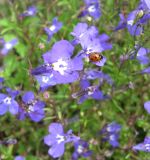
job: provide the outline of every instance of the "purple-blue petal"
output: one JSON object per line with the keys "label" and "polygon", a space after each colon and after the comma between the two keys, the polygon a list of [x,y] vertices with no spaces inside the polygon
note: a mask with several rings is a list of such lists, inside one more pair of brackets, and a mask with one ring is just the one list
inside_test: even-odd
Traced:
{"label": "purple-blue petal", "polygon": [[144,107],[146,111],[150,114],[150,101],[148,101],[144,103]]}
{"label": "purple-blue petal", "polygon": [[1,103],[0,106],[0,115],[4,115],[8,110],[8,105],[7,105],[3,103]]}
{"label": "purple-blue petal", "polygon": [[20,156],[16,156],[14,160],[25,160],[25,157],[23,156],[18,155]]}
{"label": "purple-blue petal", "polygon": [[62,124],[58,123],[51,123],[49,127],[49,131],[50,133],[55,135],[60,134],[60,135],[64,133]]}
{"label": "purple-blue petal", "polygon": [[51,147],[48,152],[50,156],[51,155],[54,159],[55,158],[61,157],[64,153],[65,149],[65,143],[59,143],[61,144],[56,144]]}
{"label": "purple-blue petal", "polygon": [[53,45],[53,46],[51,50],[51,51],[48,52],[43,55],[44,62],[46,63],[50,63],[57,62],[59,58],[60,59],[65,59],[63,60],[67,59],[66,60],[72,56],[74,48],[70,42],[66,40],[62,40],[57,42]]}
{"label": "purple-blue petal", "polygon": [[14,115],[18,113],[19,111],[19,104],[14,100],[12,100],[11,105],[9,107],[9,112]]}
{"label": "purple-blue petal", "polygon": [[25,93],[22,98],[23,102],[27,104],[28,103],[34,100],[34,93],[31,91],[29,91]]}
{"label": "purple-blue petal", "polygon": [[55,145],[57,142],[56,135],[50,134],[44,137],[44,143],[49,146]]}

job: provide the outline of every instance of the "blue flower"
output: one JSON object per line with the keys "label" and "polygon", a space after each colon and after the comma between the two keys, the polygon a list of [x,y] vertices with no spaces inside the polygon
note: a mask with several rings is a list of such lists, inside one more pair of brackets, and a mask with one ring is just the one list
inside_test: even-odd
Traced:
{"label": "blue flower", "polygon": [[20,15],[21,18],[29,16],[35,16],[37,12],[37,8],[34,6],[29,6],[26,11],[25,11],[21,14]]}
{"label": "blue flower", "polygon": [[17,101],[16,102],[15,98],[19,93],[18,91],[10,90],[12,89],[8,88],[6,89],[8,94],[6,94],[0,93],[0,115],[4,115],[8,110],[11,114],[16,115],[18,113],[19,109],[19,105]]}
{"label": "blue flower", "polygon": [[99,1],[97,0],[84,0],[85,4],[85,8],[82,12],[80,16],[83,17],[81,16],[86,16],[87,15],[92,17],[96,20],[100,18],[101,14],[101,10]]}
{"label": "blue flower", "polygon": [[116,26],[114,30],[117,31],[123,29],[127,27],[127,21],[123,14],[121,13],[119,14],[120,20],[120,21],[117,27]]}
{"label": "blue flower", "polygon": [[144,142],[138,144],[132,147],[133,150],[138,150],[146,152],[150,152],[150,137],[145,137]]}
{"label": "blue flower", "polygon": [[49,146],[51,147],[48,152],[50,156],[51,155],[54,159],[55,158],[61,157],[64,153],[65,149],[65,144],[71,142],[75,142],[79,140],[79,137],[78,137],[71,133],[73,132],[70,130],[66,133],[64,133],[63,128],[63,126],[59,123],[52,123],[51,125],[50,123],[49,130],[50,134],[44,137],[44,143]]}
{"label": "blue flower", "polygon": [[58,21],[57,17],[55,17],[52,21],[52,25],[49,27],[45,27],[44,30],[46,33],[48,37],[47,41],[49,42],[50,41],[52,36],[53,36],[53,34],[57,33],[62,27],[62,23]]}
{"label": "blue flower", "polygon": [[25,157],[23,156],[17,155],[19,156],[16,156],[14,160],[25,160]]}
{"label": "blue flower", "polygon": [[109,124],[103,128],[100,132],[100,133],[103,137],[102,140],[104,141],[108,141],[110,144],[111,145],[114,147],[118,147],[119,145],[118,138],[119,140],[119,133],[121,129],[121,125],[120,125],[115,122],[113,122]]}
{"label": "blue flower", "polygon": [[74,144],[75,150],[73,154],[72,155],[72,160],[78,160],[78,158],[83,156],[85,158],[89,157],[90,155],[91,157],[92,152],[93,151],[89,150],[89,146],[87,142],[83,140],[78,140],[80,141],[76,141]]}
{"label": "blue flower", "polygon": [[[103,73],[103,72],[95,70],[88,70],[83,72],[85,73],[82,75],[82,79],[80,81],[80,89],[81,87],[80,91],[77,92],[72,94],[72,97],[75,99],[79,98],[78,102],[79,104],[83,103],[86,99],[91,98],[95,99],[96,100],[104,100],[108,98],[108,96],[103,94],[103,92],[99,89],[102,84],[105,80],[108,84],[112,85],[113,83],[112,79],[111,78],[111,77],[106,74]],[[93,85],[89,82],[92,80],[96,80],[95,79],[99,80],[99,84],[95,85]]]}
{"label": "blue flower", "polygon": [[94,26],[89,27],[88,24],[84,23],[78,23],[74,28],[72,33],[71,31],[71,35],[74,36],[74,41],[73,41],[74,43],[73,44],[75,45],[82,42],[84,39],[92,39],[98,36],[98,29]]}
{"label": "blue flower", "polygon": [[150,18],[150,14],[149,9],[148,7],[150,2],[147,2],[150,0],[146,1],[148,0],[141,0],[137,8],[128,14],[127,18],[125,18],[123,14],[120,14],[120,19],[121,19],[118,25],[115,29],[115,31],[118,30],[122,29],[127,28],[129,32],[132,36],[138,36],[142,34],[143,32],[143,25],[147,23]]}
{"label": "blue flower", "polygon": [[18,43],[18,41],[15,37],[15,39],[10,40],[12,41],[6,42],[4,40],[3,45],[3,46],[1,50],[0,49],[0,54],[5,55],[7,55],[10,50]]}
{"label": "blue flower", "polygon": [[[112,49],[112,45],[108,42],[109,38],[106,34],[102,34],[100,35],[98,34],[98,30],[95,26],[87,27],[89,26],[85,23],[78,23],[75,27],[72,33],[70,33],[74,36],[74,40],[72,41],[73,45],[81,44],[82,49],[78,54],[78,56],[80,56],[89,60],[89,55],[92,53],[97,53],[101,54],[103,51]],[[102,66],[104,65],[106,61],[106,57],[105,56],[101,56],[104,57],[99,61],[95,62],[91,62],[98,66]]]}
{"label": "blue flower", "polygon": [[140,22],[138,21],[135,22],[136,19],[138,15],[141,10],[137,10],[139,9],[133,11],[128,15],[127,20],[127,28],[129,32],[132,36],[136,35],[136,36],[140,35],[143,31],[143,28]]}
{"label": "blue flower", "polygon": [[51,50],[52,51],[49,51],[43,55],[44,63],[43,65],[33,69],[31,73],[36,76],[37,79],[40,83],[42,88],[46,88],[49,86],[53,86],[51,85],[70,83],[75,81],[79,78],[79,74],[78,71],[82,70],[83,66],[83,65],[81,57],[77,57],[71,58],[71,57],[73,54],[74,47],[67,41],[66,40],[62,40],[60,41],[55,43]]}
{"label": "blue flower", "polygon": [[79,104],[83,103],[86,99],[91,98],[92,98],[96,100],[102,100],[106,98],[103,93],[103,92],[99,90],[99,85],[90,85],[90,82],[87,80],[81,80],[80,83],[81,90],[77,92],[72,94],[72,97],[76,99],[77,98],[79,98],[78,103]]}
{"label": "blue flower", "polygon": [[33,122],[38,122],[42,120],[44,117],[45,116],[44,111],[45,103],[42,101],[35,99],[34,93],[31,91],[29,91],[25,93],[22,98],[23,103],[20,104],[19,113],[19,119],[22,120],[27,116],[29,116],[31,120],[35,121]]}

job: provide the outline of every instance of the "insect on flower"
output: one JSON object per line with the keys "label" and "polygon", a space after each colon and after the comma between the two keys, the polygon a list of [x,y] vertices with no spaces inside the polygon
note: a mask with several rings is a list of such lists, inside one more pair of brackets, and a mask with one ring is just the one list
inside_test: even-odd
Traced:
{"label": "insect on flower", "polygon": [[92,62],[98,62],[102,60],[103,58],[103,57],[100,53],[96,52],[93,52],[89,54],[89,60]]}

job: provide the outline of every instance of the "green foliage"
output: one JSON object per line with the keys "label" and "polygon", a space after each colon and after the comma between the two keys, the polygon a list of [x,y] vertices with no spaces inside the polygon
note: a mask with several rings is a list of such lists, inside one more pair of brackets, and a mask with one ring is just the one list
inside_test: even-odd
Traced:
{"label": "green foliage", "polygon": [[[149,41],[144,43],[145,39],[148,39],[150,32],[146,30],[146,34],[142,37],[136,39],[129,34],[127,30],[117,32],[113,32],[112,28],[118,24],[119,19],[118,15],[123,8],[123,0],[119,0],[118,5],[114,4],[118,1],[108,0],[101,0],[102,10],[102,16],[98,22],[89,22],[90,25],[95,24],[98,28],[100,33],[106,32],[111,38],[113,45],[113,49],[103,53],[107,58],[107,64],[101,69],[106,73],[110,75],[114,81],[114,86],[103,86],[103,90],[111,96],[111,100],[102,101],[95,101],[91,99],[86,101],[82,104],[78,105],[76,100],[73,100],[70,95],[73,93],[73,89],[79,84],[69,85],[59,85],[48,90],[50,96],[48,100],[44,98],[42,93],[36,95],[45,101],[46,101],[46,118],[41,122],[36,124],[27,119],[22,122],[16,119],[18,118],[6,114],[4,117],[0,117],[1,126],[0,129],[0,140],[6,137],[16,138],[19,142],[15,145],[10,145],[8,146],[0,145],[0,159],[9,160],[13,160],[13,157],[17,155],[24,155],[27,160],[46,160],[50,159],[47,153],[48,149],[43,143],[43,138],[48,132],[48,126],[52,121],[62,122],[64,125],[66,130],[72,128],[75,133],[85,140],[90,141],[90,149],[92,149],[94,153],[92,159],[112,160],[149,160],[149,154],[142,152],[136,153],[131,150],[132,145],[142,142],[146,134],[150,135],[150,119],[143,107],[144,102],[150,99],[149,84],[149,76],[136,74],[138,71],[144,68],[135,60],[130,61],[128,60],[121,64],[119,58],[132,50],[135,44],[135,40],[147,47],[150,45]],[[1,35],[7,42],[16,36],[19,40],[19,42],[15,47],[7,56],[1,59],[4,69],[0,72],[0,76],[6,77],[5,78],[7,86],[16,89],[31,90],[37,92],[38,86],[34,79],[30,74],[30,69],[35,67],[42,62],[41,55],[51,48],[55,41],[62,39],[72,40],[70,33],[74,26],[81,20],[77,18],[83,5],[82,1],[72,0],[53,0],[42,0],[34,1],[33,5],[36,5],[39,11],[36,17],[26,17],[22,22],[18,18],[19,14],[23,12],[27,6],[31,5],[31,1],[25,0],[19,0],[12,3],[7,0],[2,4],[0,4],[0,27]],[[120,140],[120,148],[114,150],[107,144],[102,143],[98,135],[98,131],[106,124],[111,123],[110,122],[115,121],[121,124],[122,128]],[[55,34],[50,43],[45,42],[47,38],[43,30],[43,29],[56,15],[63,24],[63,28],[56,34]],[[126,11],[128,13],[137,6],[139,0],[134,0],[127,2]],[[61,160],[68,160],[71,155],[72,148],[69,146],[64,156]],[[40,43],[44,44],[45,48],[40,50],[39,46]],[[133,85],[133,87],[129,87],[129,85]]]}

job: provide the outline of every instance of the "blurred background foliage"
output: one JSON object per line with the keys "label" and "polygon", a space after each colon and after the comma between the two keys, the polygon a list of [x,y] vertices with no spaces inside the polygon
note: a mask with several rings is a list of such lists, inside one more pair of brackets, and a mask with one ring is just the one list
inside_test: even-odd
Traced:
{"label": "blurred background foliage", "polygon": [[[150,44],[149,40],[145,42],[150,36],[150,32],[145,27],[145,34],[141,38],[132,37],[127,30],[123,30],[116,32],[111,31],[118,24],[119,18],[118,14],[123,11],[127,14],[138,6],[138,0],[101,0],[102,16],[99,21],[95,21],[87,22],[91,25],[96,25],[101,33],[106,33],[110,36],[110,40],[113,45],[113,49],[103,53],[107,58],[107,63],[101,70],[111,76],[114,82],[113,87],[105,84],[102,88],[103,91],[111,96],[111,99],[104,101],[96,101],[91,99],[86,101],[82,104],[78,105],[76,100],[72,99],[71,95],[76,87],[77,83],[69,85],[58,85],[48,89],[49,98],[45,99],[42,93],[38,93],[38,85],[34,79],[30,74],[31,69],[42,63],[42,54],[51,49],[52,45],[57,41],[63,39],[72,40],[70,33],[78,22],[85,21],[84,19],[79,19],[78,16],[84,4],[82,1],[72,0],[5,0],[0,2],[0,36],[7,41],[17,37],[19,42],[11,52],[6,57],[0,57],[0,76],[5,78],[6,85],[14,89],[18,89],[24,91],[31,90],[35,92],[37,96],[46,101],[46,117],[42,122],[38,123],[31,122],[28,118],[24,121],[19,121],[14,117],[8,114],[0,117],[0,139],[11,138],[17,139],[18,143],[14,145],[7,145],[9,146],[0,145],[0,158],[6,160],[11,160],[16,155],[23,155],[29,160],[44,160],[53,159],[48,156],[48,147],[43,144],[43,137],[48,133],[47,129],[49,124],[56,121],[64,124],[66,130],[71,128],[78,135],[85,140],[89,141],[90,147],[93,151],[92,160],[149,160],[149,154],[144,152],[136,153],[131,150],[131,146],[143,141],[145,135],[150,135],[150,117],[143,108],[144,101],[150,100],[150,93],[149,88],[150,83],[148,75],[140,75],[137,72],[144,68],[137,60],[125,61],[122,65],[120,61],[120,56],[125,54],[134,49],[135,43],[142,44],[147,48]],[[111,148],[109,144],[105,144],[101,142],[98,132],[102,127],[112,121],[116,121],[122,125],[120,140],[120,147],[116,149]],[[46,43],[47,37],[42,29],[57,16],[59,21],[63,22],[63,27],[58,33],[54,35],[50,43]],[[35,5],[38,9],[38,14],[34,17],[27,17],[23,20],[19,20],[19,16],[29,5]],[[74,147],[68,145],[65,154],[60,160],[69,160]],[[39,44],[44,44],[45,48],[40,49]]]}

